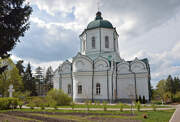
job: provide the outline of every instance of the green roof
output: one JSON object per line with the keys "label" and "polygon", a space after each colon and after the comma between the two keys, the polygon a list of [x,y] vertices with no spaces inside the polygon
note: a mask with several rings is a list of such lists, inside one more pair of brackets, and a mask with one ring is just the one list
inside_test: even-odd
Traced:
{"label": "green roof", "polygon": [[101,16],[101,12],[97,12],[96,15],[96,16],[95,20],[89,23],[87,27],[87,29],[101,28],[109,28],[113,29],[113,25],[108,21],[107,20],[103,20],[103,18]]}

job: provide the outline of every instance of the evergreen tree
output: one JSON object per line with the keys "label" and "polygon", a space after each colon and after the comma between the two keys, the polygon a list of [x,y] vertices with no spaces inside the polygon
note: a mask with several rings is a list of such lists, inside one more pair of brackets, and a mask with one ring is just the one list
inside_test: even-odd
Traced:
{"label": "evergreen tree", "polygon": [[43,71],[44,73],[42,66],[41,68],[40,66],[36,68],[35,71],[35,78],[37,81],[38,85],[37,90],[38,88],[38,95],[42,96],[43,94],[44,96],[45,91],[45,87],[44,80]]}
{"label": "evergreen tree", "polygon": [[174,77],[174,85],[175,89],[174,90],[174,94],[176,94],[176,92],[180,91],[180,81],[178,77]]}
{"label": "evergreen tree", "polygon": [[[19,38],[24,36],[25,31],[29,29],[29,19],[31,12],[32,14],[32,8],[29,6],[30,5],[25,3],[26,0],[0,0],[0,60],[1,58],[3,59],[9,57],[9,56],[8,52],[12,50],[17,43],[18,42],[20,41]],[[0,74],[5,71],[5,70],[7,67],[7,65],[3,66],[0,66]]]}
{"label": "evergreen tree", "polygon": [[32,72],[30,63],[28,63],[26,70],[24,74],[23,80],[24,84],[24,91],[30,91],[31,92],[31,96],[36,96],[37,95],[36,90],[36,82],[35,78],[32,77]]}
{"label": "evergreen tree", "polygon": [[145,104],[146,102],[145,96],[143,96],[143,98],[142,103]]}
{"label": "evergreen tree", "polygon": [[19,71],[19,75],[23,76],[24,74],[24,69],[25,67],[23,65],[23,60],[19,60],[16,64],[16,66]]}
{"label": "evergreen tree", "polygon": [[139,102],[142,103],[142,99],[140,95],[139,96]]}
{"label": "evergreen tree", "polygon": [[53,80],[52,82],[53,74],[53,70],[51,66],[49,67],[48,68],[46,72],[45,85],[46,83],[47,89],[48,90],[49,90],[53,88]]}
{"label": "evergreen tree", "polygon": [[171,100],[172,102],[175,94],[175,90],[174,83],[173,79],[171,75],[169,75],[166,81],[166,91],[169,92],[170,92],[171,96],[170,94]]}

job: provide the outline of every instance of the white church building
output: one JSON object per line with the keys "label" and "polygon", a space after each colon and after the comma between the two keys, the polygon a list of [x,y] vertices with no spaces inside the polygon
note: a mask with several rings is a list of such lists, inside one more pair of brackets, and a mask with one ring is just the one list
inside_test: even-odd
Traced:
{"label": "white church building", "polygon": [[144,96],[147,101],[151,100],[150,99],[150,67],[147,58],[141,60],[137,58],[131,61],[126,61],[120,57],[118,43],[118,34],[115,28],[109,21],[102,19],[101,12],[97,12],[96,15],[95,20],[89,23],[87,27],[82,33],[79,37],[80,37],[80,52],[76,56],[72,58],[72,61],[66,60],[55,70],[53,80],[53,85],[55,89],[61,89],[72,97],[75,102],[82,102],[86,100],[97,101],[119,102],[117,101],[125,102],[129,102],[138,98],[140,95],[142,99]]}

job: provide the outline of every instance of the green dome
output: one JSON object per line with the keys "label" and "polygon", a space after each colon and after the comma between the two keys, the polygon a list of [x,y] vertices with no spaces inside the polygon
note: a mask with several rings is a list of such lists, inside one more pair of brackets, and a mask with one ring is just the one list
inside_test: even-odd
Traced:
{"label": "green dome", "polygon": [[87,27],[87,29],[101,28],[112,28],[113,30],[113,25],[108,21],[107,20],[103,20],[103,18],[101,16],[101,12],[97,12],[96,15],[96,16],[95,20],[89,23]]}

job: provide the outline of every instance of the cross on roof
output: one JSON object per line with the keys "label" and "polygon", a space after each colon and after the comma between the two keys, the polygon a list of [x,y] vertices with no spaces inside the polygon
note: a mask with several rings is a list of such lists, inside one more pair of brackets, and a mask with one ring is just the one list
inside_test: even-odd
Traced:
{"label": "cross on roof", "polygon": [[99,12],[100,10],[100,0],[97,0],[97,8]]}

